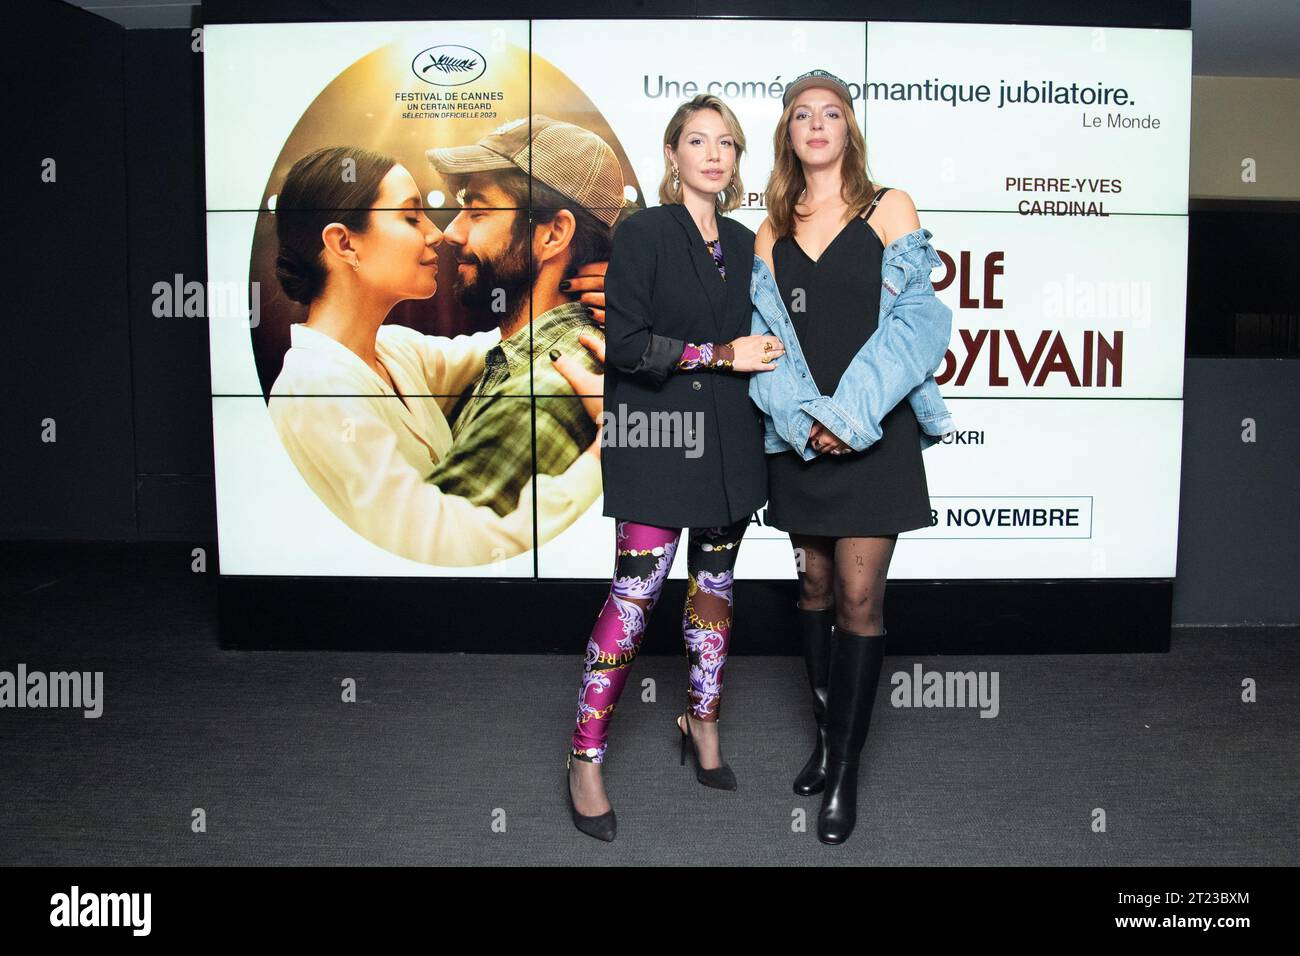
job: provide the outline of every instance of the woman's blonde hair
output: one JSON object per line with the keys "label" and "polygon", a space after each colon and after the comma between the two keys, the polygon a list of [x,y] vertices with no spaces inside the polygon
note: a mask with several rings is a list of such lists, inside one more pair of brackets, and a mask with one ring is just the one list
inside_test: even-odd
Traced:
{"label": "woman's blonde hair", "polygon": [[[774,132],[773,147],[774,163],[765,193],[768,218],[776,238],[793,234],[795,220],[798,215],[796,208],[806,184],[802,165],[789,139],[789,126],[792,114],[798,106],[798,97],[783,112]],[[868,171],[866,144],[849,105],[838,91],[828,84],[827,88],[834,92],[840,101],[848,132],[848,141],[841,158],[841,196],[855,215],[862,215],[878,190]]]}
{"label": "woman's blonde hair", "polygon": [[[736,162],[734,179],[718,194],[716,208],[717,214],[723,214],[740,206],[744,191],[740,173],[740,161],[746,146],[743,130],[733,111],[717,96],[710,94],[700,94],[680,105],[669,122],[665,130],[663,143],[677,151],[679,140],[686,124],[695,112],[702,109],[713,109],[721,116],[735,144]],[[673,177],[672,165],[665,155],[665,172],[659,187],[659,199],[662,204],[682,204],[683,192],[680,182],[675,190],[672,185]]]}

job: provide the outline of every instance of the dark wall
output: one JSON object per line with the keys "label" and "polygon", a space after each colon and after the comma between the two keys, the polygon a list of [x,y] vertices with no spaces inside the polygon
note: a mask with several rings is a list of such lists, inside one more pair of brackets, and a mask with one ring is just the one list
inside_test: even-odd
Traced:
{"label": "dark wall", "polygon": [[[1186,362],[1179,534],[1173,613],[1174,623],[1294,623],[1300,620],[1300,589],[1295,584],[1300,561],[1300,511],[1296,504],[1296,478],[1300,455],[1300,360],[1276,358],[1189,358]],[[1242,441],[1245,418],[1255,422],[1255,442]]]}
{"label": "dark wall", "polygon": [[[20,82],[9,96],[18,131],[0,155],[4,194],[17,240],[5,244],[9,289],[3,370],[7,400],[1,404],[0,538],[211,542],[215,538],[210,389],[205,321],[152,316],[154,282],[205,277],[200,61],[187,30],[127,31],[81,10],[42,0],[0,43]],[[1183,469],[1174,621],[1178,623],[1294,622],[1300,619],[1300,591],[1292,583],[1300,557],[1294,469],[1300,458],[1300,362],[1280,359],[1192,357],[1186,363]],[[1190,260],[1231,278],[1238,293],[1208,310],[1194,271],[1189,286],[1189,345],[1224,341],[1213,325],[1233,311],[1296,312],[1295,271],[1256,275],[1262,258],[1239,241],[1209,246],[1224,231],[1208,211],[1192,213]],[[1295,212],[1271,210],[1252,232],[1253,212],[1237,209],[1239,234],[1300,236]],[[40,162],[46,155],[58,161],[56,184],[40,183]],[[1258,422],[1258,441],[1242,443],[1240,422],[1249,416]],[[55,419],[57,442],[41,442],[41,420]]]}
{"label": "dark wall", "polygon": [[215,538],[210,368],[206,319],[153,316],[154,283],[171,282],[176,274],[203,281],[206,276],[202,109],[202,56],[193,50],[190,32],[183,30],[126,31],[125,50],[126,118],[126,181],[130,243],[129,298],[135,431],[137,533],[142,539]]}
{"label": "dark wall", "polygon": [[[3,365],[7,399],[1,405],[0,538],[109,540],[211,539],[215,536],[210,391],[206,322],[201,318],[158,318],[153,315],[153,284],[174,276],[203,280],[205,270],[200,92],[201,60],[186,30],[132,31],[64,3],[29,1],[15,31],[6,30],[2,49],[17,83],[8,96],[16,125],[0,157],[12,241],[5,244],[7,300]],[[54,183],[41,182],[42,161],[48,157],[56,162]],[[46,418],[54,420],[54,442],[41,441]]]}
{"label": "dark wall", "polygon": [[[127,309],[129,246],[124,155],[124,30],[104,19],[60,3],[25,3],[26,12],[7,8],[0,43],[8,77],[5,147],[0,152],[0,182],[7,235],[4,243],[3,372],[5,399],[0,404],[0,537],[132,538],[137,534],[131,338]],[[42,182],[43,162],[53,160],[53,182]],[[46,421],[52,422],[54,441],[42,441]]]}

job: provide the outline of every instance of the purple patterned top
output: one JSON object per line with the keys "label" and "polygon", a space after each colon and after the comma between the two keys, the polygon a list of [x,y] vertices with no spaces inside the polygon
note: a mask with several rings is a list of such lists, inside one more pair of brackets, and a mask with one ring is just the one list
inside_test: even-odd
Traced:
{"label": "purple patterned top", "polygon": [[[713,363],[715,347],[714,343],[704,343],[700,344],[686,343],[678,366],[679,370],[687,371],[702,367],[711,367]],[[724,281],[726,280],[726,273],[720,237],[715,240],[704,240],[714,263]]]}
{"label": "purple patterned top", "polygon": [[726,279],[726,274],[720,237],[715,240],[705,240],[705,244],[709,249],[715,264],[724,280]]}

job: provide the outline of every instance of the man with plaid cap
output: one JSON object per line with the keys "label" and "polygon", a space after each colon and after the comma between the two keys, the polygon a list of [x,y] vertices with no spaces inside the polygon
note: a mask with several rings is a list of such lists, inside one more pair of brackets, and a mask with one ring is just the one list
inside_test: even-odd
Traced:
{"label": "man with plaid cap", "polygon": [[520,491],[532,479],[534,395],[536,408],[536,466],[539,473],[561,474],[595,438],[596,426],[569,385],[550,363],[553,349],[575,357],[594,373],[604,369],[578,339],[585,332],[599,337],[602,328],[580,301],[564,296],[565,282],[584,265],[609,259],[613,229],[625,201],[622,169],[611,147],[595,133],[537,114],[508,122],[470,146],[430,149],[425,152],[463,208],[443,233],[457,260],[456,292],[464,305],[496,313],[502,341],[487,353],[484,371],[454,410],[452,450],[428,477],[446,493],[461,496],[505,514],[514,508]]}

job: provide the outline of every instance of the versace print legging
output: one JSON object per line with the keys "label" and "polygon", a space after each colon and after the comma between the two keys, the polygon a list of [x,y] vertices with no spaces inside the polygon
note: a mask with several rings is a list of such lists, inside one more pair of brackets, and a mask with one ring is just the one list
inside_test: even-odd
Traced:
{"label": "versace print legging", "polygon": [[[588,642],[572,747],[575,756],[601,764],[605,758],[609,720],[622,692],[645,631],[647,619],[659,597],[677,551],[681,530],[624,521],[617,521],[615,567],[611,589]],[[688,530],[688,585],[683,617],[683,633],[689,668],[688,695],[690,710],[696,720],[717,720],[732,620],[733,573],[739,547],[749,521],[749,516],[732,525]]]}

